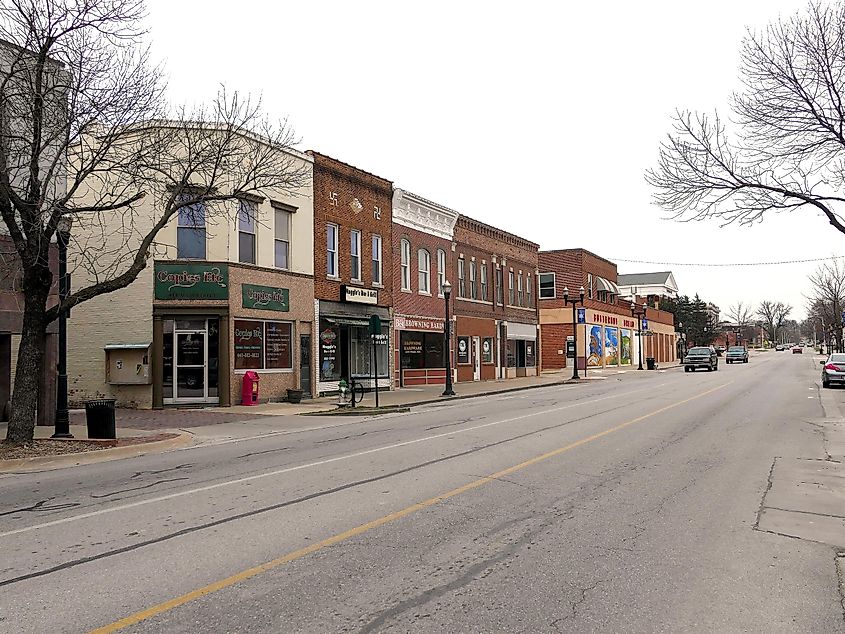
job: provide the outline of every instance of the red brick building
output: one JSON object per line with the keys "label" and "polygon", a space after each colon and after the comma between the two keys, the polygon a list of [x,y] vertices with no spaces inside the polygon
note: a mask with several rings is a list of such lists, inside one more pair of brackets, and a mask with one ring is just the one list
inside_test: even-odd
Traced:
{"label": "red brick building", "polygon": [[454,336],[456,377],[458,382],[534,375],[538,374],[537,343],[538,305],[537,296],[538,244],[462,215],[455,225],[452,252],[452,295],[455,320]]}
{"label": "red brick building", "polygon": [[[367,389],[373,388],[371,376],[374,360],[377,367],[379,387],[390,388],[393,370],[390,338],[393,297],[392,260],[397,256],[392,239],[392,182],[316,152],[309,151],[314,160],[314,252],[315,320],[318,325],[316,348],[319,372],[318,393],[335,392],[341,379],[361,381]],[[371,315],[378,315],[382,322],[374,359],[368,325]]]}
{"label": "red brick building", "polygon": [[392,263],[394,292],[393,297],[394,331],[394,384],[400,387],[431,384],[444,384],[446,375],[444,329],[445,307],[442,285],[452,269],[452,235],[459,213],[406,191],[396,188],[393,198],[393,245],[397,252]]}
{"label": "red brick building", "polygon": [[[642,358],[654,357],[658,364],[676,361],[675,333],[672,314],[651,306],[647,308],[644,321],[640,324],[631,311],[631,300],[619,298],[617,267],[614,263],[584,249],[566,249],[539,252],[539,293],[541,346],[542,354],[541,365],[544,370],[562,369],[571,363],[567,358],[567,339],[576,336],[578,369],[620,368],[636,366],[639,360],[638,329],[642,334],[643,345]],[[570,298],[578,298],[581,286],[585,289],[584,303],[578,305],[573,321],[573,307],[564,302],[564,289],[568,288]],[[636,297],[637,311],[642,312],[643,298]]]}

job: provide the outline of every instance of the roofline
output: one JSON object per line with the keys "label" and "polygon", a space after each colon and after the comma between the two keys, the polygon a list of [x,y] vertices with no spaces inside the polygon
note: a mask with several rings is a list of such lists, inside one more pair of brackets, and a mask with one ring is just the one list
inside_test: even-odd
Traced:
{"label": "roofline", "polygon": [[305,153],[313,157],[317,157],[327,159],[367,175],[388,184],[391,189],[393,188],[393,181],[378,175],[377,175],[328,155],[318,152],[319,151],[308,149]]}
{"label": "roofline", "polygon": [[496,232],[515,241],[519,241],[520,242],[529,248],[533,248],[539,251],[539,245],[527,239],[478,220],[464,214],[459,214],[458,219],[458,224],[463,220],[478,225],[483,228]]}
{"label": "roofline", "polygon": [[568,252],[579,251],[590,255],[596,258],[614,266],[618,268],[618,264],[591,251],[587,249],[580,247],[575,248],[561,249],[553,249],[541,250],[540,253],[541,255],[546,253],[551,254]]}
{"label": "roofline", "polygon": [[453,215],[456,221],[460,214],[461,213],[450,208],[425,198],[410,191],[399,187],[394,187],[394,196],[397,192],[403,197],[417,201],[420,203],[431,207],[449,215]]}

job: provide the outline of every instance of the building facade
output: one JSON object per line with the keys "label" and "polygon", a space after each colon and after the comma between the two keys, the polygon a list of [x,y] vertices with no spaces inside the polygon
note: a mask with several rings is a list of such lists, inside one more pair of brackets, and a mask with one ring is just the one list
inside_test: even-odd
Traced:
{"label": "building facade", "polygon": [[446,359],[444,329],[445,319],[445,302],[442,288],[445,281],[451,277],[453,259],[452,239],[458,213],[407,191],[396,188],[393,197],[393,244],[398,248],[399,257],[392,260],[394,292],[394,384],[398,387],[446,383]]}
{"label": "building facade", "polygon": [[[644,361],[649,357],[654,357],[657,363],[670,363],[676,361],[673,315],[650,305],[641,321],[631,310],[632,301],[636,302],[637,312],[642,312],[643,297],[620,298],[616,267],[614,263],[584,249],[567,249],[539,252],[540,269],[539,282],[542,370],[558,370],[572,366],[573,360],[567,356],[567,341],[575,341],[575,360],[580,370],[632,367],[638,365],[641,353]],[[564,290],[568,289],[570,299],[578,299],[582,285],[585,290],[584,302],[575,308],[564,301]]]}
{"label": "building facade", "polygon": [[669,270],[664,272],[625,274],[618,275],[618,285],[621,297],[631,300],[635,297],[659,297],[678,298],[678,287],[673,274]]}
{"label": "building facade", "polygon": [[[318,361],[319,373],[317,391],[322,394],[336,392],[341,379],[348,381],[353,379],[368,389],[374,389],[372,377],[376,372],[379,389],[388,389],[392,386],[393,360],[391,344],[393,293],[392,262],[400,257],[392,238],[393,187],[391,182],[327,156],[312,151],[307,153],[314,159],[314,281],[313,318],[318,326],[314,352]],[[374,343],[369,331],[370,320],[374,315],[380,320],[380,331]]]}
{"label": "building facade", "polygon": [[453,340],[455,377],[458,382],[538,375],[538,314],[537,293],[538,245],[525,239],[460,214],[455,226],[452,250],[452,302],[455,324]]}
{"label": "building facade", "polygon": [[[185,207],[157,236],[157,245],[147,267],[130,286],[93,299],[74,308],[68,337],[69,397],[75,404],[91,398],[115,398],[118,406],[144,408],[177,405],[227,405],[240,403],[244,373],[254,370],[260,378],[259,401],[284,399],[288,389],[302,390],[306,398],[315,392],[313,281],[313,235],[312,160],[308,155],[277,149],[307,174],[304,184],[295,191],[269,192],[221,202],[204,202]],[[154,222],[157,216],[152,202],[145,199],[137,210],[136,223]],[[81,272],[73,278],[74,287],[86,285],[92,280]]]}

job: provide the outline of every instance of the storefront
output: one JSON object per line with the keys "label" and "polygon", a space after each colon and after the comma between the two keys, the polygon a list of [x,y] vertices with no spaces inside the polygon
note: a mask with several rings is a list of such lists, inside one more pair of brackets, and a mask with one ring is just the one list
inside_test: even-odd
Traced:
{"label": "storefront", "polygon": [[636,352],[636,318],[590,309],[579,308],[577,312],[578,323],[579,357],[586,353],[586,364],[588,368],[610,368],[631,366]]}
{"label": "storefront", "polygon": [[240,402],[242,377],[248,370],[256,371],[260,380],[259,401],[285,399],[289,389],[302,391],[305,398],[312,396],[312,334],[310,301],[291,304],[291,297],[313,296],[313,280],[308,276],[284,273],[225,263],[198,262],[186,263],[156,262],[154,274],[152,365],[154,406],[201,404],[236,404]]}
{"label": "storefront", "polygon": [[395,343],[398,359],[396,365],[398,369],[398,383],[400,387],[445,384],[446,373],[445,360],[444,319],[396,315],[394,321]]}
{"label": "storefront", "polygon": [[537,325],[533,323],[519,323],[508,321],[506,325],[506,363],[507,371],[506,378],[533,376],[537,375]]}
{"label": "storefront", "polygon": [[[380,389],[390,389],[392,366],[390,359],[390,343],[391,321],[389,308],[378,305],[379,290],[350,286],[340,286],[341,302],[316,300],[316,308],[319,321],[319,332],[317,346],[319,369],[319,394],[337,392],[339,380],[343,379],[349,382],[352,378],[369,390],[374,389],[373,376],[375,372]],[[369,335],[370,317],[377,314],[381,322],[381,334],[374,338]]]}

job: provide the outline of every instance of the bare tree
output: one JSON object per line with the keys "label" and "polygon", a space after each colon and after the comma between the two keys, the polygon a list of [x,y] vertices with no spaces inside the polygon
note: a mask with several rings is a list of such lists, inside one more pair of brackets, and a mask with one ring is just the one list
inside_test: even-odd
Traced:
{"label": "bare tree", "polygon": [[[286,121],[274,126],[262,114],[260,105],[222,91],[209,109],[167,111],[161,70],[151,64],[149,52],[142,44],[145,9],[142,0],[12,0],[0,6],[0,37],[8,42],[0,69],[0,213],[22,266],[23,322],[7,440],[18,444],[33,439],[39,377],[44,363],[46,327],[63,312],[88,299],[123,288],[133,282],[155,252],[157,234],[180,213],[189,216],[197,212],[232,216],[231,199],[270,190],[295,191],[306,181],[307,171],[284,151],[295,143]],[[53,277],[49,263],[50,247],[62,219],[73,219],[76,259],[83,263],[85,282],[60,305],[47,306]]]}
{"label": "bare tree", "polygon": [[740,301],[728,309],[727,314],[728,318],[736,325],[742,328],[751,324],[753,315],[751,306]]}
{"label": "bare tree", "polygon": [[712,116],[680,110],[675,116],[674,130],[661,145],[657,167],[648,171],[645,179],[655,188],[654,201],[678,220],[715,219],[724,225],[735,223],[746,225],[761,221],[770,212],[812,209],[823,214],[834,228],[845,234],[845,223],[841,214],[845,197],[841,191],[845,175],[845,5],[842,1],[825,4],[811,2],[804,11],[777,21],[760,32],[748,32],[742,43],[740,74],[744,88],[732,98],[731,107],[736,129],[731,134],[717,113]]}
{"label": "bare tree", "polygon": [[781,302],[766,300],[758,307],[757,314],[760,319],[770,341],[775,342],[788,317],[792,310],[792,307]]}
{"label": "bare tree", "polygon": [[845,268],[840,263],[838,259],[834,259],[819,266],[815,272],[808,277],[811,289],[808,299],[810,303],[810,314],[816,315],[822,319],[826,329],[832,329],[837,351],[843,349],[842,330],[843,323],[842,312],[845,307]]}

